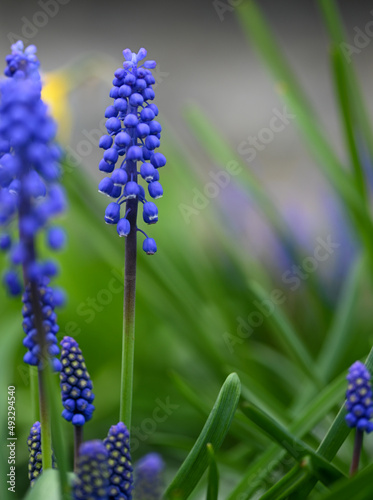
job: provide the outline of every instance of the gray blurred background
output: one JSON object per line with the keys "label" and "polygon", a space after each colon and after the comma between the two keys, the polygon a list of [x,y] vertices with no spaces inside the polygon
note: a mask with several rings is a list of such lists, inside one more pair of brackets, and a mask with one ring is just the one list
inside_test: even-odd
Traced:
{"label": "gray blurred background", "polygon": [[[189,153],[199,163],[206,162],[206,158],[196,144],[183,119],[183,107],[190,102],[197,103],[236,149],[249,136],[256,136],[263,127],[267,127],[275,109],[282,110],[282,105],[271,78],[258,60],[242,32],[231,4],[239,4],[240,0],[223,0],[218,4],[213,1],[139,1],[135,2],[72,0],[35,1],[2,1],[0,20],[0,60],[9,52],[9,40],[20,35],[28,42],[37,44],[44,73],[67,67],[78,73],[74,87],[69,94],[69,101],[73,109],[71,135],[65,135],[61,140],[73,157],[84,136],[82,131],[96,129],[103,117],[104,108],[111,102],[108,96],[113,71],[122,64],[122,49],[128,47],[136,51],[143,46],[148,49],[148,56],[158,62],[158,83],[155,100],[161,111],[160,121],[178,134]],[[335,145],[341,150],[341,139],[328,64],[327,40],[315,2],[310,0],[264,1],[259,1],[274,29],[280,43],[327,129]],[[309,155],[304,149],[295,125],[290,122],[247,166],[262,179],[284,212],[301,211],[304,223],[310,227],[317,226],[323,218],[323,206],[318,196],[326,189]],[[350,2],[346,0],[339,3],[349,35],[353,38],[356,27],[362,29],[373,18],[371,1]],[[359,72],[369,107],[373,106],[372,100],[369,96],[373,74],[372,56],[373,44],[369,40],[364,49],[352,56]],[[98,177],[97,164],[101,155],[97,147],[92,149],[80,162]]]}

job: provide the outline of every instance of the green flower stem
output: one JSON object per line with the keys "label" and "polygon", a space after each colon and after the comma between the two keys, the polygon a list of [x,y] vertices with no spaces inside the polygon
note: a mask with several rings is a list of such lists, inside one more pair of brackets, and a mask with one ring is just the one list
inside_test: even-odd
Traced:
{"label": "green flower stem", "polygon": [[39,399],[40,418],[41,430],[41,444],[43,460],[43,470],[45,470],[52,467],[51,425],[51,422],[45,386],[46,383],[45,378],[47,374],[45,366],[49,361],[49,357],[47,349],[46,337],[43,325],[43,319],[39,299],[39,292],[35,282],[30,282],[30,293],[32,308],[35,318],[35,325],[37,332],[37,342],[40,347],[41,357],[41,363],[38,369]]}
{"label": "green flower stem", "polygon": [[29,366],[30,388],[31,408],[31,412],[33,416],[33,420],[34,422],[38,420],[39,418],[39,406],[38,393],[38,389],[36,384],[37,370],[34,366]]}
{"label": "green flower stem", "polygon": [[74,426],[74,472],[78,471],[77,470],[77,468],[79,453],[79,448],[83,441],[83,426]]}
{"label": "green flower stem", "polygon": [[[124,303],[122,355],[121,390],[120,413],[120,421],[124,423],[129,430],[131,427],[132,403],[133,383],[134,349],[135,341],[135,304],[136,282],[137,242],[137,217],[138,201],[137,198],[126,201],[126,206],[127,218],[131,227],[130,234],[126,237],[125,246],[125,264],[124,287]],[[131,161],[127,161],[127,167],[129,176],[135,181],[137,180],[137,167],[136,162]]]}
{"label": "green flower stem", "polygon": [[363,442],[364,432],[360,430],[356,429],[354,447],[353,456],[351,465],[350,470],[350,475],[351,477],[355,475],[358,469]]}

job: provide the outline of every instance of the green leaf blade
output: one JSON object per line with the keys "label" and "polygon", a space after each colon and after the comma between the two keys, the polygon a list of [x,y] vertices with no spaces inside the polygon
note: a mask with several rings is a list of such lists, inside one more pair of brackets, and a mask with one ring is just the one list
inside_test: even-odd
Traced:
{"label": "green leaf blade", "polygon": [[207,444],[211,444],[215,450],[219,449],[228,431],[238,404],[241,392],[241,385],[238,377],[235,373],[231,373],[227,378],[223,385],[213,408],[194,446],[165,492],[165,498],[183,500],[189,497],[203,475],[209,464],[209,458],[207,448]]}

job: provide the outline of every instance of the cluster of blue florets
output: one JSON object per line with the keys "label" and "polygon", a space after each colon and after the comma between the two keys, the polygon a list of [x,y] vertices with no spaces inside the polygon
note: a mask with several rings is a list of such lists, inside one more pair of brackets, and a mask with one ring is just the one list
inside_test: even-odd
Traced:
{"label": "cluster of blue florets", "polygon": [[59,330],[57,323],[57,316],[54,310],[56,303],[53,289],[49,287],[46,279],[43,284],[37,287],[38,293],[39,305],[42,316],[42,322],[45,335],[45,340],[47,344],[47,353],[42,353],[40,345],[38,342],[38,334],[36,322],[32,304],[30,285],[27,286],[22,298],[23,304],[22,315],[23,313],[23,328],[26,336],[23,341],[23,345],[29,350],[24,356],[24,362],[30,365],[41,367],[43,366],[43,357],[47,356],[51,358],[54,371],[61,371],[61,363],[56,357],[60,351],[57,343],[57,339],[56,335]]}
{"label": "cluster of blue florets", "polygon": [[38,80],[40,79],[39,71],[40,63],[36,55],[37,49],[35,45],[30,45],[25,49],[22,41],[19,41],[11,46],[12,53],[6,57],[7,68],[4,71],[5,76],[11,77],[16,76],[31,78]]}
{"label": "cluster of blue florets", "polygon": [[65,336],[61,342],[62,349],[61,356],[61,363],[60,382],[62,402],[64,407],[62,415],[66,420],[77,426],[81,426],[91,419],[95,408],[92,403],[95,397],[92,391],[93,386],[83,358],[81,350],[77,342],[71,337]]}
{"label": "cluster of blue florets", "polygon": [[[139,66],[138,63],[146,57],[147,51],[143,48],[136,54],[127,49],[122,52],[125,58],[123,67],[116,70],[110,95],[114,100],[113,104],[106,109],[105,115],[108,134],[101,137],[99,145],[105,150],[103,157],[98,167],[102,171],[111,174],[100,182],[99,191],[116,200],[108,205],[105,214],[105,222],[109,224],[116,224],[119,236],[127,236],[131,230],[130,224],[127,218],[128,212],[131,208],[128,202],[126,213],[121,218],[121,204],[134,200],[143,203],[143,221],[148,224],[155,224],[158,220],[158,209],[154,202],[146,200],[145,189],[137,182],[140,175],[148,184],[148,192],[151,198],[158,199],[163,195],[163,189],[159,181],[159,169],[166,164],[166,156],[154,150],[160,146],[161,124],[154,119],[158,114],[158,107],[153,103],[148,103],[154,99],[154,91],[152,87],[156,81],[150,70],[156,67],[156,62],[148,60]],[[157,249],[154,239],[150,238],[146,237],[143,244],[144,251],[148,254],[154,254]],[[137,162],[141,162],[140,170],[137,172]],[[119,169],[115,167],[119,159],[120,163]]]}
{"label": "cluster of blue florets", "polygon": [[76,475],[73,485],[73,500],[108,500],[109,476],[109,472],[107,460],[108,454],[104,444],[99,440],[94,440],[83,443],[80,447]]}
{"label": "cluster of blue florets", "polygon": [[371,383],[371,376],[365,365],[359,361],[356,361],[350,368],[347,377],[348,382],[349,382],[346,394],[346,410],[347,408],[346,422],[349,427],[355,427],[359,430],[369,433],[373,431],[373,423],[371,419],[373,415],[373,407]]}
{"label": "cluster of blue florets", "polygon": [[[30,433],[28,437],[27,442],[29,454],[28,473],[28,477],[32,486],[34,482],[37,478],[42,472],[42,460],[41,437],[41,424],[37,421],[31,428]],[[54,455],[53,453],[52,458],[52,467],[55,468],[56,467]]]}
{"label": "cluster of blue florets", "polygon": [[160,455],[156,453],[149,453],[140,459],[137,463],[135,469],[135,482],[134,486],[135,496],[135,500],[161,500],[164,487],[163,478],[163,473],[165,465]]}
{"label": "cluster of blue florets", "polygon": [[[12,77],[0,83],[0,250],[9,253],[10,269],[5,273],[4,280],[10,293],[16,295],[22,291],[21,280],[17,271],[17,266],[22,265],[26,280],[39,282],[45,277],[55,276],[57,269],[51,262],[41,262],[36,259],[33,242],[41,229],[48,228],[46,240],[51,249],[58,250],[64,245],[65,238],[62,229],[49,227],[50,219],[64,211],[66,203],[64,194],[57,182],[60,176],[59,162],[61,154],[60,150],[53,142],[56,132],[56,126],[41,98],[41,86],[37,79],[28,76],[37,70],[38,65],[33,48],[29,55],[26,48],[25,55],[16,51],[7,58],[8,62],[7,74]],[[19,232],[19,238],[12,237],[12,223],[18,214],[18,226],[13,232]]]}
{"label": "cluster of blue florets", "polygon": [[124,423],[120,422],[116,425],[113,425],[110,429],[107,438],[103,441],[108,453],[108,462],[110,475],[109,484],[110,482],[108,500],[131,500],[132,496],[133,480],[133,471],[130,452],[130,439],[128,430]]}

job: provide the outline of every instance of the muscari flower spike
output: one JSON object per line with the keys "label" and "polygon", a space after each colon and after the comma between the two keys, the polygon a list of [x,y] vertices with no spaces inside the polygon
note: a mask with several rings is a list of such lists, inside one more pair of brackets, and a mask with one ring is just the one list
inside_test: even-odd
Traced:
{"label": "muscari flower spike", "polygon": [[[41,88],[40,81],[29,76],[35,71],[38,64],[31,55],[26,48],[25,55],[21,57],[21,51],[13,51],[14,60],[18,66],[8,58],[8,74],[13,77],[0,82],[0,249],[8,254],[11,268],[4,274],[4,281],[10,293],[17,296],[22,290],[21,280],[16,267],[22,266],[25,279],[43,285],[44,278],[54,276],[58,270],[51,262],[39,261],[35,255],[34,242],[38,233],[45,229],[47,233],[47,243],[52,250],[59,250],[65,244],[61,229],[50,227],[50,220],[65,210],[66,203],[64,194],[58,183],[61,171],[59,164],[61,152],[54,142],[56,131],[56,124],[48,114],[47,107],[41,98]],[[20,235],[19,239],[12,237],[12,226],[18,214],[17,231]]]}
{"label": "muscari flower spike", "polygon": [[163,486],[163,479],[162,475],[164,468],[164,463],[160,455],[156,453],[149,453],[140,459],[135,466],[135,488],[134,486],[135,495],[134,496],[135,500],[159,500],[162,498]]}
{"label": "muscari flower spike", "polygon": [[108,454],[104,444],[99,440],[94,440],[83,443],[80,447],[76,474],[76,478],[73,485],[73,500],[108,500],[109,475],[108,464],[107,465]]}
{"label": "muscari flower spike", "polygon": [[[155,151],[160,145],[161,124],[154,119],[158,114],[158,108],[152,101],[155,95],[152,87],[156,80],[150,71],[156,67],[156,62],[149,60],[140,65],[138,64],[147,56],[147,51],[142,47],[137,54],[128,49],[123,51],[124,59],[123,68],[117,69],[114,74],[113,85],[109,95],[115,100],[105,111],[107,134],[101,137],[99,145],[104,151],[103,158],[99,164],[99,169],[111,175],[103,179],[99,185],[99,191],[116,200],[109,204],[105,213],[105,223],[116,225],[119,236],[126,236],[130,233],[131,227],[127,217],[130,210],[128,202],[126,213],[121,215],[121,205],[132,200],[143,202],[143,221],[148,224],[155,224],[158,220],[158,209],[154,202],[146,200],[144,187],[137,182],[140,176],[147,184],[150,198],[157,199],[163,196],[163,189],[159,181],[159,169],[167,163],[164,155]],[[158,250],[154,240],[141,231],[146,236],[142,248],[148,255],[153,254]],[[137,168],[137,162],[141,162],[139,172]],[[120,165],[115,169],[118,160]]]}
{"label": "muscari flower spike", "polygon": [[131,500],[132,496],[133,480],[133,472],[129,444],[130,439],[128,430],[124,423],[120,422],[116,425],[111,426],[107,438],[103,441],[108,453],[108,460],[110,476],[109,481],[109,500]]}
{"label": "muscari flower spike", "polygon": [[62,349],[61,356],[61,363],[60,382],[62,402],[64,407],[62,415],[66,420],[77,426],[81,426],[91,419],[95,408],[92,403],[95,397],[92,391],[92,382],[86,368],[85,361],[78,343],[71,337],[65,336],[61,342]]}
{"label": "muscari flower spike", "polygon": [[347,376],[348,384],[348,388],[346,394],[346,405],[347,413],[345,419],[348,426],[352,428],[355,427],[360,431],[364,431],[368,433],[373,432],[373,423],[371,419],[373,415],[373,407],[371,383],[371,376],[365,365],[361,361],[356,361],[350,368]]}
{"label": "muscari flower spike", "polygon": [[[62,367],[60,360],[56,358],[60,351],[57,343],[57,339],[56,335],[59,330],[57,323],[57,317],[54,311],[55,305],[55,301],[53,289],[48,286],[48,280],[44,279],[44,283],[38,287],[39,303],[43,318],[43,326],[46,338],[48,354],[51,358],[54,371],[60,371]],[[40,347],[37,341],[37,337],[38,333],[36,327],[35,315],[33,314],[33,310],[30,293],[30,285],[28,285],[23,295],[23,328],[26,336],[23,341],[23,345],[29,350],[24,356],[24,362],[30,365],[34,366],[43,367],[42,353],[40,351]]]}
{"label": "muscari flower spike", "polygon": [[[37,478],[42,472],[42,461],[41,438],[41,424],[37,421],[31,428],[30,433],[27,440],[28,449],[29,453],[28,474],[29,479],[32,487],[34,482]],[[54,454],[52,454],[52,467],[56,469],[56,466]]]}

